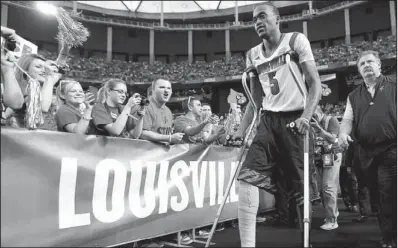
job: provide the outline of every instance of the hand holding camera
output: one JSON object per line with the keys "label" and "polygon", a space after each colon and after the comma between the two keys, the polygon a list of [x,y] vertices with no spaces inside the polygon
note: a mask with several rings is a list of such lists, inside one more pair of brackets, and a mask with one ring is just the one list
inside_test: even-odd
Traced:
{"label": "hand holding camera", "polygon": [[[4,44],[4,48],[5,48],[10,51],[14,51],[16,47],[17,37],[15,30],[5,27],[1,26],[1,36],[5,39]],[[2,45],[2,50],[3,48],[3,43]]]}
{"label": "hand holding camera", "polygon": [[126,105],[126,106],[131,107],[136,106],[134,105],[139,105],[141,101],[141,97],[140,94],[136,93],[134,94],[132,94],[134,95],[130,97]]}
{"label": "hand holding camera", "polygon": [[14,64],[17,60],[17,58],[11,53],[5,51],[1,53],[1,69],[4,70],[13,72]]}
{"label": "hand holding camera", "polygon": [[11,53],[8,52],[11,51],[15,50],[16,46],[17,34],[16,36],[15,30],[1,26],[1,34],[4,39],[3,43],[1,45],[1,51],[2,49],[1,58],[1,69],[6,71],[11,70],[12,70],[14,66],[14,62],[16,62],[17,58]]}

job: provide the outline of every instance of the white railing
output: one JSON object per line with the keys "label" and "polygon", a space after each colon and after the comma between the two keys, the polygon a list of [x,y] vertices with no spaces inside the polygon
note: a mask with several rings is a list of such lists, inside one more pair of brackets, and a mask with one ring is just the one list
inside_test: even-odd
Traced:
{"label": "white railing", "polygon": [[[245,22],[241,21],[238,25],[229,22],[218,24],[171,24],[165,23],[162,27],[159,22],[141,22],[128,20],[124,20],[100,17],[84,15],[80,14],[75,16],[78,20],[87,22],[110,25],[142,29],[166,30],[175,31],[200,30],[205,31],[235,29],[242,29],[253,28],[254,25],[252,21]],[[307,11],[303,13],[290,15],[281,17],[281,22],[303,21],[316,16],[326,15],[326,14],[355,6],[366,2],[368,1],[345,1],[320,9],[315,9],[311,12]],[[30,2],[16,1],[2,1],[2,4],[7,4],[30,9],[34,9],[34,6]]]}

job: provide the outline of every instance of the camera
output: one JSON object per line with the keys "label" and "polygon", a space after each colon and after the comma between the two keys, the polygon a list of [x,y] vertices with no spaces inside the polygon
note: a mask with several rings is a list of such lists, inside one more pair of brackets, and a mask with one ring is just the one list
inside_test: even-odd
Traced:
{"label": "camera", "polygon": [[65,75],[66,74],[66,70],[62,67],[58,67],[58,73],[63,74],[61,75]]}
{"label": "camera", "polygon": [[142,96],[141,95],[141,100],[139,104],[141,106],[148,106],[150,102],[149,101],[148,99]]}
{"label": "camera", "polygon": [[69,66],[65,64],[63,65],[58,65],[58,73],[63,74],[61,75],[65,75],[68,70],[69,72]]}
{"label": "camera", "polygon": [[2,43],[2,47],[6,48],[9,51],[14,51],[16,48],[16,41],[8,38],[2,38],[4,39]]}

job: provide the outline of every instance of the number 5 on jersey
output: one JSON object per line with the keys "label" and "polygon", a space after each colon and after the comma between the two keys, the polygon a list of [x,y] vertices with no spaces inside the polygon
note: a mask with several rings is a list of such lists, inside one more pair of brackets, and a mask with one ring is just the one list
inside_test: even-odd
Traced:
{"label": "number 5 on jersey", "polygon": [[276,74],[276,71],[268,73],[270,87],[271,93],[272,95],[276,95],[280,92],[279,83],[277,79],[275,78],[274,78]]}

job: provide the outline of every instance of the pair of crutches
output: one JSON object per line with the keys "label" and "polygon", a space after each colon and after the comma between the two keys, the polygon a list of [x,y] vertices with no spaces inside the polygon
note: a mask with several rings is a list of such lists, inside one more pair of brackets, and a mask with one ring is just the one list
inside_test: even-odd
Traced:
{"label": "pair of crutches", "polygon": [[[241,150],[238,156],[239,162],[234,174],[233,178],[228,183],[226,191],[223,196],[221,204],[217,212],[213,225],[206,243],[205,247],[209,247],[211,241],[215,231],[217,225],[220,218],[227,199],[230,193],[231,188],[239,173],[241,169],[242,165],[242,160],[245,156],[247,152],[247,144],[261,110],[262,109],[257,109],[255,102],[251,93],[247,85],[247,79],[248,73],[244,72],[242,76],[242,84],[246,94],[253,108],[254,116],[252,121],[247,131],[243,141],[243,145]],[[309,241],[309,230],[310,226],[309,211],[309,135],[307,131],[304,140],[304,208],[303,225],[304,237],[303,247],[307,248],[310,246]],[[291,54],[287,53],[285,59],[288,66],[300,91],[303,96],[304,102],[304,109],[306,104],[306,95],[302,85],[300,85],[298,78],[293,69],[291,63]],[[294,122],[290,124],[290,128],[295,128],[295,124]]]}

